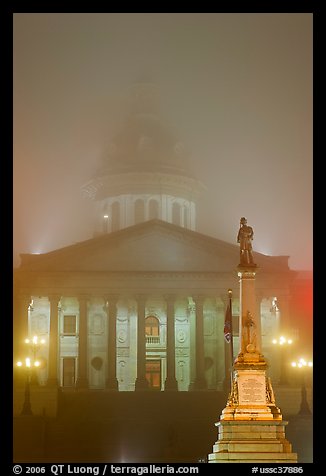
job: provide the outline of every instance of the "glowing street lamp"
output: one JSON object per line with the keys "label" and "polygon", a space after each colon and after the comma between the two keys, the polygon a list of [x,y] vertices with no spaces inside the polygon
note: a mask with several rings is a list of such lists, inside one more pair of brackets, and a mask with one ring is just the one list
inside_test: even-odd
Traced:
{"label": "glowing street lamp", "polygon": [[306,373],[308,369],[313,367],[313,362],[311,361],[307,361],[303,358],[301,358],[296,362],[292,362],[291,366],[296,369],[301,370],[302,374],[301,402],[300,407],[298,414],[301,415],[311,415],[311,411],[307,400],[306,383],[305,382],[306,378]]}
{"label": "glowing street lamp", "polygon": [[37,361],[37,354],[40,348],[45,344],[45,340],[41,339],[39,340],[38,336],[35,335],[31,338],[29,338],[25,339],[25,343],[29,346],[31,356],[34,363],[38,362],[38,365],[35,365],[31,374],[31,383],[34,384],[38,384],[38,381],[36,373],[36,368],[40,366],[40,362]]}
{"label": "glowing street lamp", "polygon": [[24,369],[26,373],[25,390],[23,407],[21,413],[21,415],[33,415],[31,407],[30,396],[30,381],[31,371],[33,367],[36,368],[40,366],[40,362],[36,361],[32,362],[30,358],[31,357],[27,357],[22,361],[18,361],[16,365],[20,368]]}
{"label": "glowing street lamp", "polygon": [[32,351],[33,357],[35,360],[37,351],[39,350],[41,346],[45,344],[45,339],[41,339],[39,340],[38,336],[34,335],[31,339],[29,338],[25,339],[25,343],[29,345]]}
{"label": "glowing street lamp", "polygon": [[25,343],[28,347],[28,356],[23,360],[16,363],[17,367],[25,371],[26,375],[25,386],[24,402],[22,410],[20,415],[33,415],[31,408],[30,395],[30,383],[38,383],[37,379],[36,370],[41,366],[40,362],[37,358],[37,353],[41,347],[45,344],[45,339],[40,339],[35,335],[31,338],[25,339]]}
{"label": "glowing street lamp", "polygon": [[273,339],[272,341],[273,345],[276,345],[280,347],[281,351],[281,362],[280,383],[282,384],[288,384],[287,371],[286,364],[287,358],[287,352],[288,346],[290,346],[293,342],[293,340],[283,336],[281,336],[277,339]]}
{"label": "glowing street lamp", "polygon": [[277,340],[278,339],[273,339],[272,343],[275,344],[283,345],[287,345],[287,344],[289,345],[293,343],[293,341],[292,339],[288,339],[283,336],[282,336]]}

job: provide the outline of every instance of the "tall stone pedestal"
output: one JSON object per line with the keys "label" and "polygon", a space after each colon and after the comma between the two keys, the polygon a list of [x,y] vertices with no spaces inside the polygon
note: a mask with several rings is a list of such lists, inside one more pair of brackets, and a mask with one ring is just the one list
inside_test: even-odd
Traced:
{"label": "tall stone pedestal", "polygon": [[280,421],[248,421],[221,421],[215,425],[218,427],[218,439],[213,448],[213,453],[208,455],[208,462],[211,463],[277,463],[297,463],[297,454],[292,452],[292,446],[285,437],[285,427],[288,422]]}
{"label": "tall stone pedestal", "polygon": [[270,378],[266,375],[267,363],[261,351],[260,310],[257,309],[255,291],[255,279],[257,268],[253,261],[251,253],[251,245],[242,242],[245,236],[248,241],[253,235],[252,229],[246,225],[246,219],[242,218],[239,234],[241,263],[238,267],[238,275],[240,279],[240,295],[239,352],[234,362],[232,374],[232,386],[226,406],[223,410],[218,423],[218,439],[213,446],[213,453],[208,455],[208,463],[242,462],[255,463],[297,463],[297,454],[292,452],[292,446],[285,437],[285,427],[288,423],[283,421],[281,411],[276,405]]}

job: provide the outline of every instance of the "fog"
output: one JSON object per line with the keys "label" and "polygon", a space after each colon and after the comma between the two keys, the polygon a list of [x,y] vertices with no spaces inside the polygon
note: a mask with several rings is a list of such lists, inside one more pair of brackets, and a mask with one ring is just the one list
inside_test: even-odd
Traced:
{"label": "fog", "polygon": [[161,115],[189,150],[192,171],[207,188],[199,200],[197,231],[235,244],[240,217],[245,216],[255,232],[254,250],[270,255],[288,255],[291,269],[312,270],[312,14],[191,13],[125,13],[49,14],[15,13],[14,18],[14,81],[13,240],[13,263],[18,267],[21,253],[45,252],[91,238],[93,234],[93,203],[82,197],[81,186],[94,176],[99,163],[107,153],[110,141],[128,110],[128,95],[133,82],[147,75],[157,84],[160,92]]}

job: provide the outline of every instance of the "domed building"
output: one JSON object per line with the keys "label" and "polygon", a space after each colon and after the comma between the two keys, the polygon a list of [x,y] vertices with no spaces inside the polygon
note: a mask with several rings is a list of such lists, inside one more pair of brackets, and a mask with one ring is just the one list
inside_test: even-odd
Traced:
{"label": "domed building", "polygon": [[187,229],[196,230],[196,200],[203,186],[191,174],[187,160],[187,153],[183,143],[176,138],[172,130],[163,124],[158,114],[158,95],[156,85],[144,82],[134,84],[131,93],[130,113],[118,134],[111,140],[107,159],[100,168],[97,175],[83,187],[84,195],[97,201],[97,213],[98,221],[96,230],[97,234],[115,231],[152,219],[158,219],[181,226]]}
{"label": "domed building", "polygon": [[[92,179],[83,186],[83,193],[95,202],[96,226],[91,239],[40,255],[21,254],[21,266],[14,271],[15,314],[14,319],[14,351],[17,358],[23,354],[24,337],[36,335],[46,343],[37,348],[37,356],[42,364],[38,372],[39,385],[45,389],[61,388],[102,389],[133,392],[146,389],[160,391],[222,390],[229,378],[230,362],[230,346],[225,342],[223,329],[228,300],[228,288],[233,290],[232,309],[235,353],[238,347],[239,288],[236,268],[239,262],[239,247],[196,231],[196,202],[204,187],[192,174],[188,162],[186,149],[169,127],[162,123],[159,115],[157,87],[149,82],[138,82],[132,88],[130,112],[118,133],[111,139],[109,153]],[[299,326],[291,312],[291,295],[297,274],[289,269],[287,256],[267,256],[254,252],[254,258],[260,272],[256,283],[257,311],[260,315],[262,346],[265,356],[274,362],[270,370],[274,381],[280,377],[280,364],[271,340],[281,332],[292,333]]]}

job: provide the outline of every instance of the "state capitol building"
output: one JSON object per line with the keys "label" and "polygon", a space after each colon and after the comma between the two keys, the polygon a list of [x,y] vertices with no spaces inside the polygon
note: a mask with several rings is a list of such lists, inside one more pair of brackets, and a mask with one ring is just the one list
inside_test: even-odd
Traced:
{"label": "state capitol building", "polygon": [[[37,349],[40,366],[38,370],[38,383],[45,388],[107,389],[122,392],[136,392],[140,390],[167,391],[222,390],[230,370],[229,345],[225,342],[223,329],[228,300],[228,288],[233,290],[232,308],[235,355],[238,349],[239,283],[236,268],[239,262],[239,248],[236,242],[236,229],[234,244],[201,233],[196,227],[197,201],[204,188],[190,171],[184,146],[161,120],[158,111],[156,86],[148,82],[137,82],[131,89],[131,108],[118,133],[111,139],[109,153],[94,176],[83,187],[83,194],[95,203],[96,225],[91,239],[43,254],[21,254],[21,265],[14,270],[14,353],[16,359],[23,357],[24,339],[35,335],[45,343]],[[301,290],[312,279],[304,273],[289,269],[288,256],[268,256],[254,251],[254,260],[258,267],[256,286],[257,308],[260,318],[263,354],[271,364],[270,371],[274,382],[280,378],[281,366],[276,357],[272,340],[283,333],[294,339],[304,338],[306,317],[300,305]]]}

